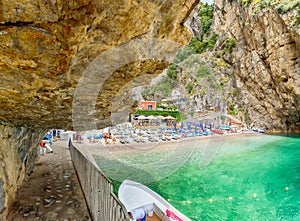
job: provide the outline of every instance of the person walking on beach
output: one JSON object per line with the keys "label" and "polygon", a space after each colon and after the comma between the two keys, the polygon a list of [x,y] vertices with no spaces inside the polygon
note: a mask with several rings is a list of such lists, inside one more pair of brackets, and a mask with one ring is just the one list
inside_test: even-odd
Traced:
{"label": "person walking on beach", "polygon": [[142,208],[139,208],[135,209],[128,213],[129,217],[134,220],[139,221],[146,221],[146,213],[144,209]]}

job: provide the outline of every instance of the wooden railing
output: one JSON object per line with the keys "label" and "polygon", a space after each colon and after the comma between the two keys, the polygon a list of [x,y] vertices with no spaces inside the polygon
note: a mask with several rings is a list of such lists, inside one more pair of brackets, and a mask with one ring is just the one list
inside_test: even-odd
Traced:
{"label": "wooden railing", "polygon": [[112,191],[113,187],[111,182],[106,176],[98,167],[90,154],[72,144],[70,148],[71,156],[78,177],[89,209],[92,220],[97,221],[129,221],[130,219],[123,204],[119,200]]}

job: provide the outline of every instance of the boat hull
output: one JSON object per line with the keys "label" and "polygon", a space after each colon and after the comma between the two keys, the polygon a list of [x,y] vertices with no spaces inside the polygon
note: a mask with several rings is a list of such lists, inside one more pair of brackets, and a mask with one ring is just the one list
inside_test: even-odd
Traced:
{"label": "boat hull", "polygon": [[191,221],[191,220],[175,208],[171,204],[158,194],[147,187],[139,183],[129,180],[124,180],[121,185],[118,192],[118,196],[120,200],[123,204],[128,212],[132,211],[134,209],[139,208],[143,208],[150,218],[154,212],[161,220],[166,221]]}

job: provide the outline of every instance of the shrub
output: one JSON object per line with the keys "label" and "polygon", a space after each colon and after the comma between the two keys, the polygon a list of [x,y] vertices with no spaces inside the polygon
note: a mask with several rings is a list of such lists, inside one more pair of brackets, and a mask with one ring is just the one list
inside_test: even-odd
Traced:
{"label": "shrub", "polygon": [[156,94],[157,95],[158,95],[166,97],[166,96],[170,95],[171,91],[176,87],[178,83],[177,80],[170,79],[169,77],[165,76],[164,76],[161,81],[157,84],[152,86],[145,87],[144,91],[142,93],[142,97],[146,100],[152,100]]}
{"label": "shrub", "polygon": [[226,41],[226,51],[228,52],[232,52],[233,48],[236,46],[236,42],[235,39],[231,38],[228,38]]}
{"label": "shrub", "polygon": [[217,34],[213,34],[210,38],[204,40],[202,36],[197,36],[192,38],[188,46],[188,48],[189,48],[197,54],[200,54],[206,51],[207,49],[212,50],[213,50],[216,42],[218,38],[218,36]]}
{"label": "shrub", "polygon": [[186,90],[188,91],[188,94],[191,94],[192,91],[194,86],[193,85],[190,81],[186,86]]}
{"label": "shrub", "polygon": [[210,50],[213,50],[219,36],[218,34],[213,34],[212,36],[208,41],[208,45],[207,45]]}
{"label": "shrub", "polygon": [[237,115],[237,112],[233,110],[234,111],[230,111],[229,114],[232,115]]}
{"label": "shrub", "polygon": [[178,73],[176,69],[176,65],[172,63],[172,64],[169,65],[167,72],[167,76],[172,80],[177,80],[177,75]]}
{"label": "shrub", "polygon": [[260,9],[266,8],[270,7],[271,3],[270,1],[266,0],[261,0],[260,3],[259,7],[260,5]]}
{"label": "shrub", "polygon": [[299,15],[300,0],[291,0],[293,1],[289,0],[291,1],[285,1],[279,2],[281,3],[277,6],[277,10],[279,14],[284,14],[294,9],[297,9]]}
{"label": "shrub", "polygon": [[210,70],[205,64],[201,64],[198,70],[196,77],[200,78],[209,76],[210,74]]}
{"label": "shrub", "polygon": [[200,4],[200,9],[199,7],[198,15],[200,16],[201,20],[202,30],[203,34],[209,34],[212,23],[213,14],[214,10],[214,6],[206,3],[204,4]]}
{"label": "shrub", "polygon": [[219,59],[216,63],[218,67],[227,67],[227,63],[222,59]]}
{"label": "shrub", "polygon": [[182,121],[181,120],[181,118],[183,115],[180,111],[176,110],[175,111],[163,110],[162,111],[156,110],[142,110],[140,109],[136,111],[135,114],[141,115],[145,115],[162,116],[171,116],[175,118],[176,118],[176,122]]}

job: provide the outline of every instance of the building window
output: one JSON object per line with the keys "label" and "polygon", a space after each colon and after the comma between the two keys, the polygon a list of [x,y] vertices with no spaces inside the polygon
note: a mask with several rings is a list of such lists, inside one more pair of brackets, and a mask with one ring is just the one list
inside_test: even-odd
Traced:
{"label": "building window", "polygon": [[148,104],[148,110],[152,110],[153,107],[152,104]]}

